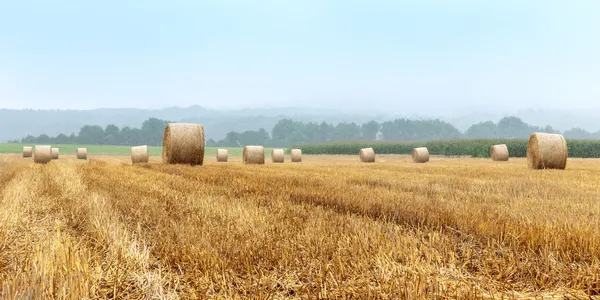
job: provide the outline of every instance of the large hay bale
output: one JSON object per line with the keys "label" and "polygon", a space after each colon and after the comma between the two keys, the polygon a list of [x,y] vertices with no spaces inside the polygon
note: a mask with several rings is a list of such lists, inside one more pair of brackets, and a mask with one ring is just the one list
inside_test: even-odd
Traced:
{"label": "large hay bale", "polygon": [[272,162],[275,163],[283,163],[285,159],[284,149],[273,149],[271,154]]}
{"label": "large hay bale", "polygon": [[361,149],[359,153],[360,159],[361,162],[372,163],[376,162],[375,161],[375,153],[373,148],[363,148],[365,149]]}
{"label": "large hay bale", "polygon": [[490,156],[493,161],[508,161],[509,159],[509,153],[507,145],[503,144],[498,144],[500,145],[495,145],[491,146],[490,151]]}
{"label": "large hay bale", "polygon": [[33,158],[35,163],[45,164],[51,161],[52,159],[52,147],[49,145],[36,145],[34,151]]}
{"label": "large hay bale", "polygon": [[217,152],[216,156],[217,162],[227,162],[228,160],[228,149],[218,149]]}
{"label": "large hay bale", "polygon": [[290,153],[291,157],[291,161],[294,162],[302,162],[302,153],[301,149],[291,149]]}
{"label": "large hay bale", "polygon": [[133,164],[140,163],[148,163],[149,159],[148,145],[143,145],[141,146],[136,146],[131,148],[131,156],[132,162]]}
{"label": "large hay bale", "polygon": [[243,163],[246,164],[264,164],[265,162],[264,147],[262,146],[245,146],[243,150]]}
{"label": "large hay bale", "polygon": [[416,148],[413,148],[412,153],[412,159],[414,163],[425,163],[429,161],[429,152],[427,148],[425,147],[420,147]]}
{"label": "large hay bale", "polygon": [[87,160],[87,148],[77,148],[76,151],[76,155],[77,159],[80,159]]}
{"label": "large hay bale", "polygon": [[527,160],[529,168],[534,169],[565,169],[567,164],[568,152],[567,144],[565,138],[559,134],[535,133],[531,135],[528,143],[527,152]]}
{"label": "large hay bale", "polygon": [[180,123],[171,123],[166,126],[164,133],[162,156],[163,162],[169,164],[178,164],[203,165],[205,147],[204,126],[200,124]]}
{"label": "large hay bale", "polygon": [[25,146],[24,148],[23,146],[23,158],[29,158],[33,156],[33,148],[29,146]]}
{"label": "large hay bale", "polygon": [[59,148],[53,148],[51,149],[52,159],[54,160],[59,159]]}

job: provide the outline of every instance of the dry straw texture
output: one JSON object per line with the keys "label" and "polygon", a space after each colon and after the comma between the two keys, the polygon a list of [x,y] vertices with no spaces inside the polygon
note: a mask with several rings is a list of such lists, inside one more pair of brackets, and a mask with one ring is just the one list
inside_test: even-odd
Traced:
{"label": "dry straw texture", "polygon": [[561,134],[533,133],[529,140],[527,150],[527,162],[530,169],[565,169],[567,164],[568,152],[566,140]]}
{"label": "dry straw texture", "polygon": [[363,148],[365,149],[361,149],[359,153],[361,163],[362,162],[371,163],[375,162],[375,153],[373,148]]}
{"label": "dry straw texture", "polygon": [[508,161],[509,159],[509,151],[507,145],[503,144],[501,144],[497,145],[491,146],[490,151],[490,156],[493,161]]}
{"label": "dry straw texture", "polygon": [[78,159],[88,160],[87,159],[87,148],[77,148],[76,153],[77,160]]}
{"label": "dry straw texture", "polygon": [[146,145],[141,146],[132,147],[131,150],[131,155],[132,163],[147,163],[149,160],[148,146]]}
{"label": "dry straw texture", "polygon": [[48,145],[36,145],[34,151],[34,162],[36,163],[45,164],[51,161],[52,159],[52,147]]}
{"label": "dry straw texture", "polygon": [[59,159],[59,148],[52,148],[52,159],[54,160]]}
{"label": "dry straw texture", "polygon": [[28,146],[24,147],[23,148],[23,156],[24,158],[28,158],[32,157],[33,153],[33,148]]}
{"label": "dry straw texture", "polygon": [[164,133],[162,158],[164,163],[171,164],[178,164],[201,165],[203,164],[205,148],[204,126],[200,124],[180,123],[171,123],[166,126]]}
{"label": "dry straw texture", "polygon": [[291,149],[290,153],[291,157],[291,161],[294,162],[302,162],[302,153],[301,149]]}
{"label": "dry straw texture", "polygon": [[264,147],[262,146],[246,146],[243,150],[243,163],[246,164],[265,164]]}
{"label": "dry straw texture", "polygon": [[567,170],[556,172],[533,172],[525,167],[525,158],[511,158],[509,162],[499,164],[468,158],[439,160],[425,168],[417,168],[407,156],[376,165],[357,164],[354,156],[311,156],[307,165],[246,165],[208,164],[201,168],[184,165],[153,164],[128,165],[130,157],[96,156],[90,163],[78,164],[70,160],[42,165],[23,163],[22,157],[0,154],[0,299],[323,299],[593,299],[599,296],[598,264],[600,257],[598,189],[600,185],[600,159],[571,159]]}
{"label": "dry straw texture", "polygon": [[272,162],[275,163],[283,163],[285,159],[284,150],[282,149],[273,149],[271,154]]}
{"label": "dry straw texture", "polygon": [[227,162],[228,160],[228,149],[218,149],[217,152],[216,156],[217,162]]}
{"label": "dry straw texture", "polygon": [[425,147],[421,147],[417,148],[412,149],[412,159],[414,163],[425,163],[429,161],[429,152],[427,148]]}

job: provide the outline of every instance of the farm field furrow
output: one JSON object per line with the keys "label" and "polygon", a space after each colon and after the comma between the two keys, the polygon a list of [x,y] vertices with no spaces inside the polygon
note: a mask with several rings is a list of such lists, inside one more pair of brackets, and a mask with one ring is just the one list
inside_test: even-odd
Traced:
{"label": "farm field furrow", "polygon": [[0,294],[2,298],[149,298],[309,298],[430,298],[436,295],[454,298],[537,297],[555,295],[583,297],[600,293],[600,159],[570,159],[566,170],[528,171],[524,159],[513,159],[503,164],[481,159],[431,157],[429,164],[412,164],[406,156],[378,156],[375,164],[360,164],[354,156],[305,156],[303,164],[242,165],[237,158],[226,164],[216,164],[213,157],[200,167],[156,163],[130,165],[125,157],[99,156],[87,162],[68,157],[40,166],[14,155],[0,155]]}

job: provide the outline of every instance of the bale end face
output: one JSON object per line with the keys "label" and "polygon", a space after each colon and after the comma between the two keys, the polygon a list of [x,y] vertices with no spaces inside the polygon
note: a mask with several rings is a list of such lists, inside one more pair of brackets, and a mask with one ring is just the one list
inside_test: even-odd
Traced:
{"label": "bale end face", "polygon": [[374,163],[375,161],[375,153],[373,148],[363,148],[365,149],[361,149],[359,153],[360,160],[361,162],[370,163]]}
{"label": "bale end face", "polygon": [[44,164],[49,163],[52,159],[52,147],[48,145],[36,145],[34,151],[33,157],[35,163]]}
{"label": "bale end face", "polygon": [[491,146],[490,151],[490,156],[493,161],[508,161],[509,159],[509,152],[507,146],[504,144],[499,144],[501,145],[497,145]]}
{"label": "bale end face", "polygon": [[529,169],[565,169],[566,167],[568,156],[568,150],[565,138],[559,134],[535,133],[531,135],[531,136],[528,142],[527,153],[527,161]]}
{"label": "bale end face", "polygon": [[285,158],[284,151],[283,149],[273,149],[271,154],[272,162],[275,163],[284,163]]}
{"label": "bale end face", "polygon": [[421,147],[417,148],[414,148],[412,151],[412,159],[414,163],[425,163],[429,161],[429,153],[427,148],[425,147]]}
{"label": "bale end face", "polygon": [[162,159],[164,163],[171,164],[178,164],[201,165],[203,164],[205,148],[204,126],[200,124],[182,123],[169,123],[165,128],[163,139]]}
{"label": "bale end face", "polygon": [[264,164],[265,162],[264,147],[262,146],[245,146],[243,150],[243,163],[246,164]]}

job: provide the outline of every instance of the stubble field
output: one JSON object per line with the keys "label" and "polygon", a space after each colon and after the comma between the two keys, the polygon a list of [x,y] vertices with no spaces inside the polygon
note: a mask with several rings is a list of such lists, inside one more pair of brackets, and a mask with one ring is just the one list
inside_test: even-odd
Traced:
{"label": "stubble field", "polygon": [[566,170],[528,171],[524,158],[502,163],[482,159],[433,157],[428,164],[414,164],[405,156],[378,156],[376,164],[359,164],[356,157],[305,156],[302,164],[242,165],[238,157],[225,164],[217,164],[211,156],[202,167],[164,165],[154,156],[149,164],[131,166],[128,157],[96,157],[84,162],[67,155],[46,165],[37,165],[16,155],[0,155],[0,298],[182,298],[432,298],[436,296],[454,298],[510,298],[564,296],[587,298],[600,292],[600,159],[570,159]]}

